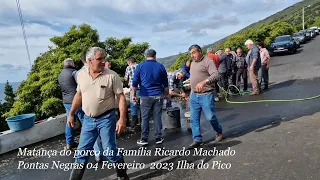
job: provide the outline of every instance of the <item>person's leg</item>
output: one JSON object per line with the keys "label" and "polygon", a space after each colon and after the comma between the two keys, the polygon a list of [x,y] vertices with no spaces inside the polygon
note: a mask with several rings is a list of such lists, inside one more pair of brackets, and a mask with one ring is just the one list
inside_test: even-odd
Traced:
{"label": "person's leg", "polygon": [[201,107],[199,103],[199,95],[192,93],[189,100],[190,102],[190,118],[192,133],[193,141],[196,142],[201,143],[202,141],[202,137],[200,129],[200,123],[201,111]]}
{"label": "person's leg", "polygon": [[258,71],[258,82],[260,88],[262,83],[263,77],[263,67],[262,69],[263,64],[260,69]]}
{"label": "person's leg", "polygon": [[137,142],[139,143],[137,144],[144,145],[148,144],[149,128],[150,115],[152,107],[152,102],[153,102],[151,97],[141,97],[140,101],[141,115],[142,120],[141,127],[142,130],[141,135],[141,140]]}
{"label": "person's leg", "polygon": [[258,79],[258,71],[256,70],[252,70],[254,71],[250,71],[250,78],[252,86],[253,91],[252,92],[251,94],[254,95],[259,94],[259,90]]}
{"label": "person's leg", "polygon": [[156,144],[159,144],[163,142],[162,135],[162,116],[163,97],[164,96],[157,96],[159,97],[155,97],[153,101],[153,108],[152,108],[154,120],[154,125],[156,141]]}
{"label": "person's leg", "polygon": [[262,71],[262,76],[264,83],[264,89],[268,89],[268,69],[267,71],[266,65],[262,65],[262,69],[261,67]]}
{"label": "person's leg", "polygon": [[72,180],[81,180],[83,175],[86,168],[86,164],[88,163],[89,158],[84,152],[88,151],[93,149],[94,142],[95,142],[98,135],[98,132],[94,119],[91,118],[87,116],[84,116],[84,119],[80,136],[80,140],[77,151],[75,163],[81,164],[82,168],[78,169],[73,169],[71,173],[70,178]]}
{"label": "person's leg", "polygon": [[[68,126],[68,125],[66,122],[65,131],[66,145],[66,149],[69,150],[73,148],[76,148],[76,143],[75,145],[74,139],[73,128]],[[64,106],[66,110],[66,118],[68,118],[72,104],[64,104]]]}
{"label": "person's leg", "polygon": [[248,73],[247,69],[243,69],[242,71],[242,75],[244,86],[243,90],[246,91],[247,91],[248,83]]}
{"label": "person's leg", "polygon": [[[104,150],[104,155],[107,156],[108,160],[113,163],[124,163],[124,160],[122,155],[119,151],[116,142],[116,125],[117,121],[114,110],[110,112],[110,113],[98,119],[97,120],[97,126],[99,130],[99,134],[101,138],[102,145]],[[128,178],[126,171],[126,167],[122,169],[116,167],[117,176],[119,177],[123,177]]]}
{"label": "person's leg", "polygon": [[101,162],[102,161],[104,156],[103,155],[103,149],[101,141],[101,136],[100,138],[99,134],[94,144],[94,148],[93,146],[95,153],[96,151],[95,155],[95,159],[97,162]]}
{"label": "person's leg", "polygon": [[138,107],[137,103],[132,100],[132,89],[130,92],[130,104],[131,114],[131,118],[130,127],[133,128],[137,125],[137,119],[138,121],[137,116],[137,105]]}
{"label": "person's leg", "polygon": [[238,69],[238,70],[236,74],[236,85],[239,90],[240,90],[241,86],[241,76],[243,71],[241,70],[243,69]]}
{"label": "person's leg", "polygon": [[214,95],[212,94],[206,94],[208,95],[203,95],[198,98],[200,98],[199,101],[202,108],[206,117],[206,118],[209,122],[213,128],[217,133],[218,137],[220,135],[222,135],[222,128],[215,113],[215,106],[213,100],[212,102]]}

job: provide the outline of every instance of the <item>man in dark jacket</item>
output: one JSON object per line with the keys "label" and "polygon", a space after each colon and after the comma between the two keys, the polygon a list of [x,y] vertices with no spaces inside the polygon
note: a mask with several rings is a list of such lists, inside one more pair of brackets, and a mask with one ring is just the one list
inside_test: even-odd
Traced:
{"label": "man in dark jacket", "polygon": [[[64,60],[64,67],[62,71],[59,76],[58,81],[59,82],[62,93],[63,101],[64,106],[66,110],[66,116],[68,117],[71,107],[73,99],[76,93],[77,84],[76,81],[77,69],[76,71],[75,66],[73,60],[69,58],[68,58]],[[74,141],[73,129],[66,124],[65,132],[66,142],[67,144],[66,149],[69,150],[77,147],[77,145]],[[81,108],[76,111],[75,116],[77,116],[80,120],[80,122],[83,118],[84,113],[83,112]]]}
{"label": "man in dark jacket", "polygon": [[236,85],[240,90],[241,81],[241,77],[243,80],[244,86],[243,90],[246,91],[247,89],[248,82],[247,69],[248,66],[246,62],[246,56],[243,52],[241,48],[238,48],[236,52],[237,52],[237,54],[235,58],[235,65],[237,69],[236,74]]}
{"label": "man in dark jacket", "polygon": [[218,49],[217,54],[219,57],[219,66],[218,70],[220,78],[220,83],[219,83],[226,91],[228,88],[228,83],[229,85],[228,81],[227,68],[227,58],[226,54],[221,51],[223,50],[219,50]]}

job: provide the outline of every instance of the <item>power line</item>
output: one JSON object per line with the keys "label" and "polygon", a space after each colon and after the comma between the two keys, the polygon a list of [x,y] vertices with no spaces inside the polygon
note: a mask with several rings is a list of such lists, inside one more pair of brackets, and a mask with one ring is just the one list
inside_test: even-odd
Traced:
{"label": "power line", "polygon": [[19,0],[16,0],[17,7],[20,21],[23,34],[25,45],[27,53],[30,66],[30,69],[32,65],[31,64],[30,55],[28,46],[27,39],[24,26],[23,18],[20,6],[20,4]]}

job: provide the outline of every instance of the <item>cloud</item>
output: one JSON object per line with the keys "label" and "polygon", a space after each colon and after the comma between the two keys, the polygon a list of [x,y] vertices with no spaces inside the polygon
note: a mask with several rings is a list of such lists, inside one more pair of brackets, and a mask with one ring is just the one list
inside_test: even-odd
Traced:
{"label": "cloud", "polygon": [[2,70],[10,72],[10,71],[14,71],[27,70],[28,68],[28,67],[21,65],[6,64],[2,64],[0,65],[0,69],[2,69]]}
{"label": "cloud", "polygon": [[[57,0],[49,3],[45,3],[41,0],[20,1],[20,3],[32,62],[41,53],[47,51],[47,47],[53,44],[48,39],[56,35],[60,35],[69,30],[71,25],[79,25],[85,23],[90,24],[93,28],[98,30],[100,36],[100,40],[104,40],[108,37],[133,37],[134,43],[144,42],[148,42],[152,48],[156,49],[160,57],[164,57],[186,51],[189,46],[194,43],[203,45],[211,43],[233,33],[250,24],[266,17],[300,0],[292,0],[274,1],[270,2],[266,0],[259,1],[253,0],[177,0],[173,1],[151,0],[119,0],[97,1],[88,0],[84,1],[70,0]],[[9,79],[9,81],[22,81],[25,77],[29,68],[29,64],[22,34],[16,3],[14,0],[0,0],[0,63],[7,64],[3,59],[10,60],[10,64],[14,66],[15,70],[19,69],[19,73],[14,77],[0,71],[0,82]],[[12,58],[13,53],[15,58]],[[0,67],[2,71],[4,68]]]}

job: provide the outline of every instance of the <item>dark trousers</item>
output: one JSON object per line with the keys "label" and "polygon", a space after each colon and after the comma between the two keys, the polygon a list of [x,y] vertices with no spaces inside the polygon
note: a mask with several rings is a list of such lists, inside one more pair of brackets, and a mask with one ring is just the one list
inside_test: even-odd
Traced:
{"label": "dark trousers", "polygon": [[219,73],[220,75],[220,84],[219,82],[220,86],[223,86],[221,87],[225,89],[223,90],[227,90],[228,88],[228,78],[227,73]]}
{"label": "dark trousers", "polygon": [[259,84],[261,88],[262,82],[263,80],[264,82],[264,87],[267,88],[268,88],[269,80],[269,78],[268,69],[267,69],[265,64],[262,64],[261,68],[260,69],[258,74],[259,78]]}
{"label": "dark trousers", "polygon": [[238,69],[236,75],[236,85],[240,90],[241,82],[241,78],[242,78],[244,83],[244,87],[243,90],[245,91],[247,90],[248,82],[247,69]]}

